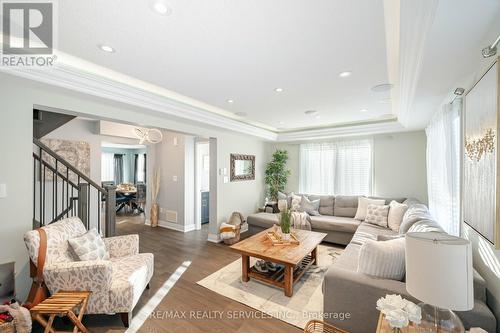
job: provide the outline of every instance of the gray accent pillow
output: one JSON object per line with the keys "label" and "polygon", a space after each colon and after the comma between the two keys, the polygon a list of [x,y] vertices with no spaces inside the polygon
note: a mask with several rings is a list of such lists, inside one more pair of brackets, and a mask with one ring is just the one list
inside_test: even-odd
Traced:
{"label": "gray accent pillow", "polygon": [[103,241],[100,235],[95,228],[89,231],[83,235],[79,237],[67,240],[71,247],[77,256],[81,261],[96,260],[109,260],[109,254]]}
{"label": "gray accent pillow", "polygon": [[322,215],[327,215],[332,216],[334,215],[334,211],[335,197],[331,195],[310,195],[309,194],[308,199],[312,201],[319,199],[320,200],[319,213]]}
{"label": "gray accent pillow", "polygon": [[320,199],[315,200],[311,201],[306,197],[302,196],[301,202],[298,210],[304,212],[308,213],[309,215],[314,216],[320,215],[319,211]]}
{"label": "gray accent pillow", "polygon": [[404,280],[405,272],[405,237],[401,237],[392,240],[382,241],[367,240],[361,247],[359,254],[357,272],[379,278],[390,279],[400,281]]}

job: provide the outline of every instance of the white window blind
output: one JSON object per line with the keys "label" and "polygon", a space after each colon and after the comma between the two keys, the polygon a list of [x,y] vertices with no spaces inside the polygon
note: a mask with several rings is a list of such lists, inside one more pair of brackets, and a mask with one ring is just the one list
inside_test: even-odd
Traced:
{"label": "white window blind", "polygon": [[101,181],[114,181],[114,154],[112,153],[102,153],[101,158]]}
{"label": "white window blind", "polygon": [[352,195],[372,195],[372,183],[373,163],[372,159],[373,143],[372,139],[365,139],[363,140],[337,141],[331,142],[300,144],[300,166],[299,187],[300,193],[319,194]]}

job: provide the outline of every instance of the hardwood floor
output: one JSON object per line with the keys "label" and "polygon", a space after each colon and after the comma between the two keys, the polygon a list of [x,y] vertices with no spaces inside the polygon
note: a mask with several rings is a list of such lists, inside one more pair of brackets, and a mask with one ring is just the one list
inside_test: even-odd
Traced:
{"label": "hardwood floor", "polygon": [[[238,254],[232,252],[224,245],[207,242],[208,225],[204,225],[201,231],[194,231],[187,233],[183,233],[162,228],[154,228],[144,225],[143,216],[132,216],[120,215],[117,220],[117,234],[140,234],[140,252],[152,252],[155,256],[155,272],[149,290],[145,290],[138,304],[133,311],[135,316],[147,303],[185,262],[191,262],[188,268],[176,282],[154,311],[154,316],[149,316],[138,332],[187,332],[191,333],[224,332],[250,333],[257,332],[302,332],[297,328],[274,318],[262,318],[262,313],[216,293],[196,284],[200,280],[228,264],[239,258]],[[86,315],[83,322],[92,332],[124,332],[125,330],[118,315]],[[221,311],[232,316],[237,313],[250,318],[246,319],[238,319],[230,318],[226,315],[220,315]],[[202,311],[198,314],[204,318],[188,319],[193,311]],[[68,329],[60,319],[55,329]],[[181,318],[184,314],[187,318]]]}

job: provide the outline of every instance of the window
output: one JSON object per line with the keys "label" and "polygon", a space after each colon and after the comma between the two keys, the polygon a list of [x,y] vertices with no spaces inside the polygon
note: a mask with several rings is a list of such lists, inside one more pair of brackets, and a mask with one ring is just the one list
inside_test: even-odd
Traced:
{"label": "window", "polygon": [[112,153],[102,153],[101,162],[101,181],[114,181],[114,154]]}
{"label": "window", "polygon": [[372,195],[372,171],[373,173],[372,161],[373,141],[369,139],[364,140],[338,141],[331,142],[300,144],[300,164],[299,189],[301,193],[316,194],[355,195]]}
{"label": "window", "polygon": [[136,162],[135,179],[135,183],[140,182],[146,182],[146,154],[136,154],[135,156]]}
{"label": "window", "polygon": [[427,141],[427,180],[428,186],[429,208],[431,214],[447,233],[458,236],[460,233],[460,171],[461,155],[460,151],[462,99],[456,99],[453,103],[444,105],[443,108],[434,115],[426,129]]}

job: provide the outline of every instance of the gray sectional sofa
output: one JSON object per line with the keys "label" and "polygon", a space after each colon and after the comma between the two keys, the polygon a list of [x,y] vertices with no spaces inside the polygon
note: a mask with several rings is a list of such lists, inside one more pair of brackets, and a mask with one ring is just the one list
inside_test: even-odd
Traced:
{"label": "gray sectional sofa", "polygon": [[[348,245],[362,221],[354,219],[358,205],[358,196],[328,196],[308,195],[309,200],[315,200],[320,199],[319,211],[320,215],[316,216],[310,216],[312,230],[315,231],[327,233],[327,237],[323,241],[344,245]],[[248,216],[247,220],[250,232],[257,232],[268,228],[278,223],[278,215],[270,213],[256,213]],[[376,198],[379,199],[385,199],[387,205],[393,200],[403,202],[407,198]]]}
{"label": "gray sectional sofa", "polygon": [[[360,248],[367,239],[378,240],[380,236],[397,236],[398,232],[354,219],[357,208],[358,196],[307,196],[313,200],[320,197],[320,216],[311,216],[311,226],[313,231],[318,231],[328,233],[324,241],[340,244],[347,245],[341,255],[329,269],[323,283],[324,313],[329,314],[325,320],[340,328],[353,333],[375,332],[380,312],[375,308],[377,299],[388,294],[398,294],[407,299],[417,302],[406,290],[405,282],[372,277],[357,272],[358,258]],[[485,280],[475,271],[474,280],[474,287],[475,305],[473,310],[465,312],[457,312],[467,330],[471,327],[480,327],[489,332],[496,332],[497,323],[493,314],[486,304],[487,298]],[[433,219],[426,206],[413,199],[395,198],[384,198],[388,204],[392,199],[409,205],[400,228],[399,235],[408,232],[444,232]],[[278,214],[259,213],[248,216],[249,232],[257,232],[278,223]],[[341,313],[349,316],[334,316]]]}

